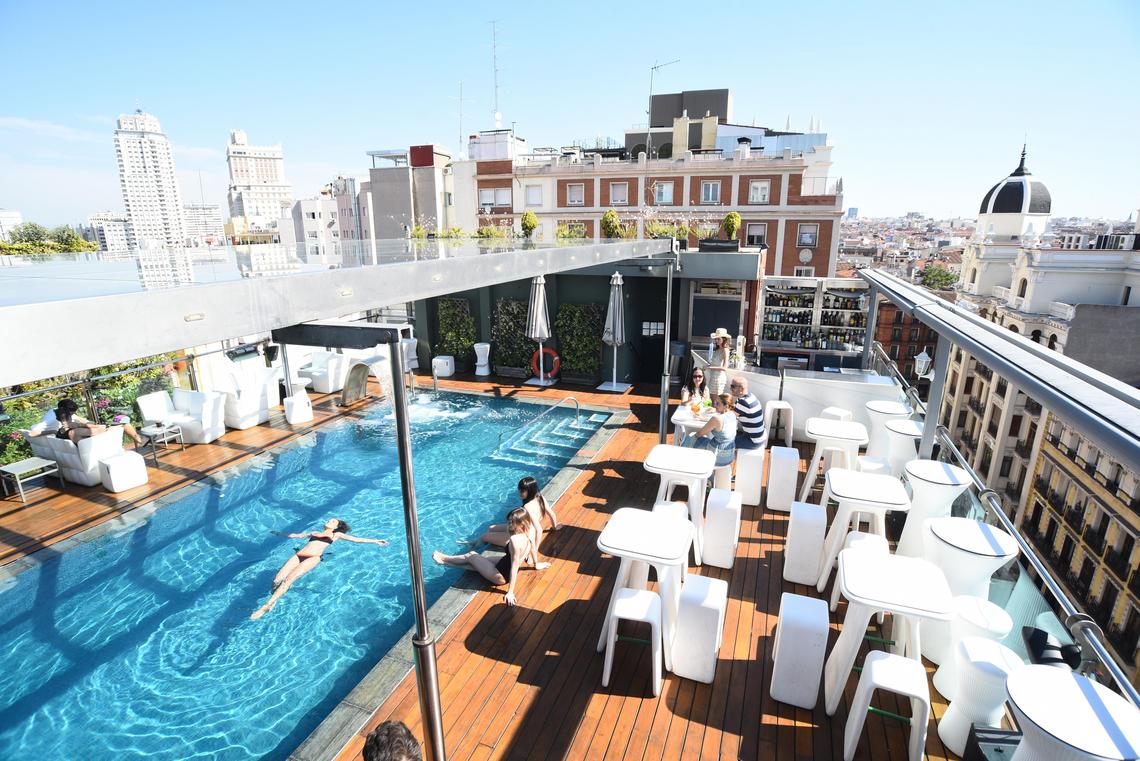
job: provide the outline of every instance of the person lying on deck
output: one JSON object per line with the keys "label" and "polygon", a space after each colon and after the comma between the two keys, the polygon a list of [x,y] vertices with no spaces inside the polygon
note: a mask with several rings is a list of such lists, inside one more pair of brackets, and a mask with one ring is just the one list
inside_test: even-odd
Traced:
{"label": "person lying on deck", "polygon": [[[550,531],[559,531],[562,527],[554,511],[541,494],[536,479],[528,476],[519,481],[517,487],[520,500],[530,519],[533,527],[532,540],[536,549],[540,547],[543,536],[543,519],[548,518],[551,524]],[[510,537],[508,523],[490,525],[486,532],[480,537],[480,541],[502,547],[508,544]]]}
{"label": "person lying on deck", "polygon": [[272,531],[274,535],[289,538],[304,538],[308,540],[303,547],[295,552],[281,567],[274,578],[271,598],[250,616],[250,620],[257,620],[274,608],[277,602],[299,578],[321,563],[323,552],[335,541],[342,540],[357,543],[387,546],[388,540],[349,536],[350,525],[339,519],[330,519],[324,526],[322,531],[302,533],[287,533]]}
{"label": "person lying on deck", "polygon": [[518,602],[514,591],[518,573],[524,562],[530,562],[536,570],[542,570],[549,567],[551,563],[538,561],[533,539],[533,527],[530,517],[524,508],[517,508],[508,515],[508,529],[510,536],[506,546],[507,552],[496,564],[474,550],[462,555],[450,556],[438,551],[433,552],[432,558],[436,563],[474,570],[495,586],[508,585],[505,601],[512,607]]}

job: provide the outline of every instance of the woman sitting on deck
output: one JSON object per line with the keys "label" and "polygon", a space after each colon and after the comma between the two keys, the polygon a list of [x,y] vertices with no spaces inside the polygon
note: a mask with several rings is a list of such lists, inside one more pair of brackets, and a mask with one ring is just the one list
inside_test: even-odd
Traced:
{"label": "woman sitting on deck", "polygon": [[[543,535],[543,518],[550,518],[550,531],[556,531],[562,528],[555,513],[541,494],[536,479],[528,476],[519,481],[517,487],[522,506],[527,513],[533,527],[532,540],[536,549],[540,546]],[[508,524],[492,524],[481,537],[480,541],[502,547],[507,545],[511,537]]]}
{"label": "woman sitting on deck", "polygon": [[[81,440],[107,431],[109,426],[93,423],[78,415],[78,404],[70,399],[61,399],[50,415],[44,414],[44,428],[28,435],[45,435],[53,433],[57,438],[69,440],[76,444]],[[137,448],[149,440],[140,435],[124,416],[116,416],[114,423],[122,426],[124,432],[134,443]],[[53,430],[50,424],[52,415],[56,426]]]}
{"label": "woman sitting on deck", "polygon": [[434,552],[432,556],[436,563],[475,570],[495,586],[508,585],[505,601],[513,607],[517,601],[514,591],[518,573],[524,562],[530,562],[536,570],[543,570],[551,565],[546,562],[538,562],[533,540],[534,528],[526,509],[518,507],[508,515],[508,528],[510,537],[506,546],[507,552],[496,564],[473,550],[463,555],[449,556],[439,551]]}
{"label": "woman sitting on deck", "polygon": [[355,537],[348,534],[350,527],[345,521],[338,519],[331,519],[324,524],[323,531],[291,534],[272,530],[274,535],[290,538],[304,538],[308,540],[302,548],[298,550],[281,566],[274,579],[272,586],[272,595],[268,601],[250,616],[250,620],[257,620],[272,609],[280,598],[299,578],[314,568],[321,562],[324,551],[335,541],[344,540],[355,543],[364,543],[384,546],[388,545],[388,540]]}
{"label": "woman sitting on deck", "polygon": [[735,453],[735,438],[737,430],[737,421],[734,409],[734,400],[730,394],[722,393],[713,397],[714,412],[707,423],[696,433],[694,438],[683,445],[709,450],[716,454],[716,467],[732,464]]}

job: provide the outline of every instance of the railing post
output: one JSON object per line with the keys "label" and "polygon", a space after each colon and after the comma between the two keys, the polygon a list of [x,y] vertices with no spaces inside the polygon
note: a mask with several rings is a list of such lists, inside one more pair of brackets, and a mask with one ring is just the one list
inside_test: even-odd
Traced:
{"label": "railing post", "polygon": [[[659,443],[666,444],[670,377],[669,369],[670,351],[672,288],[673,276],[673,269],[679,254],[674,250],[672,255],[675,259],[667,265],[666,286],[666,304],[664,342],[663,364],[661,380],[661,392],[659,418]],[[673,248],[677,248],[675,242]]]}
{"label": "railing post", "polygon": [[864,332],[861,366],[862,370],[869,370],[871,366],[872,352],[877,326],[879,288],[872,284],[869,289],[868,304],[868,314]]}
{"label": "railing post", "polygon": [[927,399],[923,434],[919,449],[919,459],[930,459],[932,454],[934,442],[940,421],[942,402],[948,370],[951,342],[947,337],[939,335],[933,367],[934,374]]}

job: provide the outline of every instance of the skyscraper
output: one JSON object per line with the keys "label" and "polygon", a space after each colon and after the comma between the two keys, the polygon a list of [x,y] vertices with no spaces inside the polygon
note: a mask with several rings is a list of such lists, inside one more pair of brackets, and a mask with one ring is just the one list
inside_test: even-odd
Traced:
{"label": "skyscraper", "polygon": [[266,146],[249,146],[244,130],[230,130],[230,141],[227,147],[227,162],[229,173],[229,188],[228,197],[230,218],[246,217],[249,227],[267,227],[281,217],[283,213],[292,207],[293,191],[284,174],[283,152],[280,145]]}
{"label": "skyscraper", "polygon": [[133,115],[120,115],[114,139],[119,167],[120,180],[128,223],[127,235],[129,247],[183,246],[185,236],[182,206],[171,146],[156,117],[137,109]]}

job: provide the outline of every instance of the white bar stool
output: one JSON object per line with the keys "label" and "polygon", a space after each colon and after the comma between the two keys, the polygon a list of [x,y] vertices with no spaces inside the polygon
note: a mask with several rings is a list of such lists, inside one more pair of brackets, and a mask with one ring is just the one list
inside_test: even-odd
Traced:
{"label": "white bar stool", "polygon": [[957,645],[954,654],[957,665],[957,694],[937,725],[938,735],[948,749],[960,757],[964,754],[971,726],[975,724],[999,728],[1004,712],[1007,676],[1024,665],[1015,652],[997,642],[983,637],[965,637]]}
{"label": "white bar stool", "polygon": [[703,563],[730,570],[733,566],[738,543],[742,508],[742,502],[740,493],[720,488],[712,488],[707,499],[702,553]]}
{"label": "white bar stool", "polygon": [[799,464],[798,450],[791,447],[778,447],[772,447],[769,462],[767,505],[767,509],[786,512],[790,511],[795,495]]}
{"label": "white bar stool", "polygon": [[1012,618],[1004,609],[990,601],[966,595],[961,595],[954,598],[955,616],[949,625],[948,637],[942,633],[946,626],[944,622],[924,622],[921,626],[921,647],[926,658],[939,665],[933,680],[934,687],[948,700],[954,699],[957,687],[955,651],[959,642],[968,637],[982,637],[999,642],[1007,636],[1013,627]]}
{"label": "white bar stool", "polygon": [[779,413],[787,412],[783,433],[785,447],[793,447],[794,413],[791,403],[781,400],[773,400],[765,403],[764,414],[764,423],[770,433],[775,431]]}
{"label": "white bar stool", "polygon": [[659,696],[662,682],[661,664],[662,660],[662,644],[661,601],[659,595],[653,591],[623,588],[617,591],[612,605],[608,626],[608,635],[601,686],[608,687],[616,644],[618,639],[617,628],[620,620],[635,621],[649,623],[651,628],[651,652],[653,675],[653,696]]}
{"label": "white bar stool", "polygon": [[846,460],[851,465],[857,463],[859,447],[867,442],[867,433],[864,425],[856,422],[835,420],[817,417],[807,419],[805,426],[805,434],[807,438],[814,441],[815,445],[812,456],[808,459],[804,482],[799,494],[799,501],[806,501],[816,480],[817,466],[828,447],[845,450]]}
{"label": "white bar stool", "polygon": [[904,468],[911,491],[911,507],[896,550],[898,554],[915,557],[923,557],[923,527],[928,519],[950,516],[953,502],[972,484],[969,474],[962,468],[938,461],[914,459],[904,464]]}
{"label": "white bar stool", "polygon": [[853,418],[853,413],[849,410],[837,407],[827,407],[822,410],[819,416],[824,418],[842,421],[851,421]]}
{"label": "white bar stool", "polygon": [[[691,523],[688,504],[682,501],[656,501],[651,512],[658,514],[664,514],[673,517],[683,519]],[[698,548],[694,540],[692,547],[695,565],[701,565],[701,557]],[[681,567],[681,578],[684,579],[687,574],[687,565]],[[695,529],[693,533],[695,538]]]}
{"label": "white bar stool", "polygon": [[820,559],[823,551],[826,528],[826,510],[819,505],[793,501],[785,546],[785,554],[782,575],[783,579],[793,583],[809,585],[814,583],[818,577]]}
{"label": "white bar stool", "polygon": [[722,634],[727,604],[728,584],[723,580],[694,574],[688,577],[681,589],[676,633],[673,641],[671,670],[678,676],[710,684],[714,679],[717,657],[722,640]]}
{"label": "white bar stool", "polygon": [[885,425],[887,421],[893,418],[902,418],[909,417],[911,411],[910,407],[902,403],[882,400],[867,401],[864,406],[870,421],[868,428],[869,440],[866,450],[866,457],[872,457],[887,458],[887,437]]}
{"label": "white bar stool", "polygon": [[738,449],[736,469],[736,489],[741,495],[743,504],[759,506],[762,504],[762,486],[764,462],[766,447],[761,447],[756,449]]}
{"label": "white bar stool", "polygon": [[713,472],[712,482],[713,488],[728,490],[732,488],[732,473],[733,465],[730,463],[726,465],[716,467]]}
{"label": "white bar stool", "polygon": [[769,691],[770,696],[777,701],[812,710],[817,703],[828,637],[829,614],[822,600],[784,592],[781,597],[773,648],[774,662]]}
{"label": "white bar stool", "polygon": [[877,689],[885,690],[909,698],[911,703],[911,715],[908,748],[910,761],[922,761],[930,712],[930,700],[925,670],[920,661],[880,651],[873,651],[866,656],[845,727],[844,738],[844,761],[850,761],[854,758],[873,692]]}

